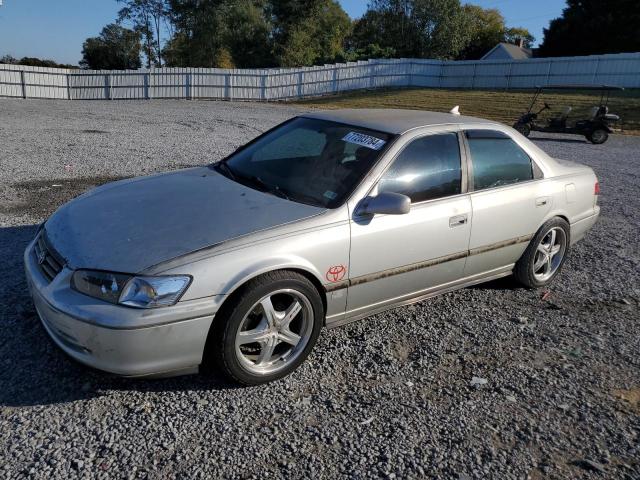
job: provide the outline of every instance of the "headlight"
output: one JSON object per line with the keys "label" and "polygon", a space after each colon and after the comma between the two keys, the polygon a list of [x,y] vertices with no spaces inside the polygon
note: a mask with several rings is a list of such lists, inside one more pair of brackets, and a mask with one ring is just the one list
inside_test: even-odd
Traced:
{"label": "headlight", "polygon": [[189,285],[191,277],[186,275],[170,276],[135,276],[124,274],[99,271],[79,270],[74,273],[71,283],[72,287],[79,292],[111,303],[141,308],[150,308],[173,305],[177,302]]}

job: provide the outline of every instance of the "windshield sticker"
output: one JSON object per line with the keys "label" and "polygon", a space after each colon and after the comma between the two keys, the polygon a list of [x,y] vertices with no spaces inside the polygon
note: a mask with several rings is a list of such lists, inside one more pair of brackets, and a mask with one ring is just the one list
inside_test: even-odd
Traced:
{"label": "windshield sticker", "polygon": [[337,194],[335,192],[328,190],[324,192],[323,196],[331,200],[334,200],[337,196]]}
{"label": "windshield sticker", "polygon": [[349,132],[342,140],[346,142],[355,144],[359,145],[375,150],[379,150],[385,145],[385,141],[372,136],[360,133],[354,132]]}

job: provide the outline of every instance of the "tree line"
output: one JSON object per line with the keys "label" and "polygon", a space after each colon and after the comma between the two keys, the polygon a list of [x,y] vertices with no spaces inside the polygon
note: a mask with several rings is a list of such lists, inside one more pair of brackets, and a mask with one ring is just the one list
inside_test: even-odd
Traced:
{"label": "tree line", "polygon": [[246,68],[277,67],[293,67],[378,58],[406,57],[444,59],[477,59],[501,41],[514,42],[521,38],[526,46],[531,46],[535,39],[525,28],[507,28],[504,17],[496,10],[461,4],[460,0],[372,0],[362,18],[352,20],[336,0],[118,0],[123,5],[115,22],[105,27],[98,37],[87,39],[84,44],[81,66],[94,69],[111,68],[134,69],[143,66]]}
{"label": "tree line", "polygon": [[[86,39],[83,45],[80,67],[95,69],[136,69],[144,66],[246,68],[277,67],[293,67],[378,58],[395,58],[399,57],[466,60],[480,58],[499,42],[520,43],[530,49],[536,40],[526,29],[507,26],[499,10],[463,3],[459,0],[371,0],[362,18],[352,20],[336,0],[115,0],[122,5],[114,22],[104,27],[98,36]],[[640,51],[640,0],[607,0],[604,12],[602,0],[568,0],[562,16],[551,21],[537,52],[538,56],[567,56]],[[27,58],[19,60],[7,56],[0,58],[0,63],[17,63],[44,66],[60,66],[53,61]]]}

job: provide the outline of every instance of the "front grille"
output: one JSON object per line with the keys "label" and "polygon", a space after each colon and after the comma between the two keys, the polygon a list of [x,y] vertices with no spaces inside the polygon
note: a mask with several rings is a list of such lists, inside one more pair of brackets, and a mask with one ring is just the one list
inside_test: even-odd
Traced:
{"label": "front grille", "polygon": [[35,258],[41,272],[50,283],[62,269],[64,265],[63,261],[54,252],[47,244],[42,232],[38,237],[33,250]]}

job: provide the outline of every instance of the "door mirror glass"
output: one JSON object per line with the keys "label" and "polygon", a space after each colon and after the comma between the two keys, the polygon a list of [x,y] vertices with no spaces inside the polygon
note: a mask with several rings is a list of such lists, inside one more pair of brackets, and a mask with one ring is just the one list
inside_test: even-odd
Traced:
{"label": "door mirror glass", "polygon": [[357,210],[357,215],[369,215],[380,214],[399,215],[409,213],[411,204],[411,200],[408,196],[396,193],[388,192],[383,192],[376,196],[372,197],[366,197]]}

